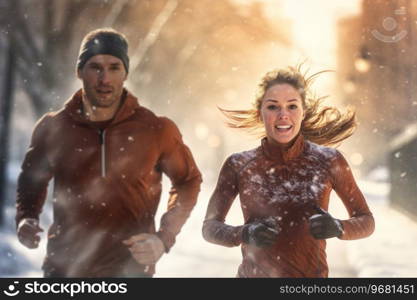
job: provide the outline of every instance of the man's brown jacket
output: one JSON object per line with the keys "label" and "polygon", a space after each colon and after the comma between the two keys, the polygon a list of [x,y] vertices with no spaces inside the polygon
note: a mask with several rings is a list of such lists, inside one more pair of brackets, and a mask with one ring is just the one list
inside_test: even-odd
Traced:
{"label": "man's brown jacket", "polygon": [[123,104],[109,125],[103,130],[98,129],[81,115],[82,94],[79,90],[60,111],[48,113],[39,120],[33,133],[32,140],[24,160],[18,182],[16,223],[24,218],[39,218],[47,193],[48,182],[53,178],[53,222],[48,232],[47,254],[43,267],[46,275],[68,277],[105,277],[132,276],[143,273],[153,275],[155,265],[146,266],[136,263],[122,241],[135,234],[144,233],[155,233],[155,216],[161,196],[163,172],[169,177],[172,183],[167,211],[162,215],[160,226],[156,233],[162,240],[168,252],[175,242],[175,238],[195,205],[200,188],[201,176],[189,149],[183,142],[177,126],[170,119],[155,116],[151,111],[139,105],[137,99],[125,89],[122,98]]}

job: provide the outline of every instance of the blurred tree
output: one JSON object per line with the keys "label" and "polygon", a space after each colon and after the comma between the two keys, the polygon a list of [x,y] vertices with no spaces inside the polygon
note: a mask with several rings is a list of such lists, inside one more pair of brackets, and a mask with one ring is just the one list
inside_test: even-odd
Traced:
{"label": "blurred tree", "polygon": [[[2,212],[6,201],[7,181],[7,166],[9,155],[10,125],[15,87],[22,88],[28,97],[37,119],[51,108],[62,106],[62,98],[69,90],[74,79],[76,52],[80,41],[83,28],[79,20],[83,14],[101,20],[109,26],[113,25],[126,1],[112,1],[108,3],[92,0],[88,1],[72,0],[53,1],[49,0],[32,1],[28,0],[0,0],[0,9],[1,43],[7,51],[2,52],[5,64],[1,94],[0,129],[0,211]],[[0,223],[3,219],[1,214]]]}
{"label": "blurred tree", "polygon": [[16,60],[15,51],[16,51],[14,33],[10,30],[10,26],[6,26],[6,13],[10,7],[12,9],[15,4],[16,3],[10,2],[0,1],[0,24],[3,29],[0,44],[3,50],[0,54],[3,58],[3,74],[1,87],[0,110],[0,226],[4,220],[4,213],[3,209],[7,193],[7,166],[9,154],[8,150],[10,133],[10,123],[11,111],[13,100],[15,77],[15,64]]}
{"label": "blurred tree", "polygon": [[[7,45],[5,53],[3,54],[5,63],[4,70],[4,81],[2,86],[2,90],[0,110],[0,208],[3,208],[6,197],[7,176],[8,148],[9,144],[11,111],[13,100],[15,69],[15,48],[13,35],[9,34],[7,41]],[[3,210],[0,210],[0,226],[4,221]]]}

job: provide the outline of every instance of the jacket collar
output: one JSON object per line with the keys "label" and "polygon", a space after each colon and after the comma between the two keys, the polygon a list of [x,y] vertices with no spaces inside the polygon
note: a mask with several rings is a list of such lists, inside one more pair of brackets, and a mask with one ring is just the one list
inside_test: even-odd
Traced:
{"label": "jacket collar", "polygon": [[[122,105],[116,113],[111,124],[118,123],[128,118],[135,113],[136,110],[140,107],[137,98],[124,88],[121,96],[123,101]],[[70,99],[65,102],[64,106],[64,110],[75,122],[86,124],[92,123],[84,117],[82,113],[82,88],[76,92],[74,94]]]}
{"label": "jacket collar", "polygon": [[268,141],[266,137],[262,139],[262,145],[261,145],[264,155],[270,160],[275,161],[280,163],[284,163],[299,156],[303,152],[305,144],[304,138],[302,134],[299,134],[290,148],[284,150],[283,148],[273,144]]}

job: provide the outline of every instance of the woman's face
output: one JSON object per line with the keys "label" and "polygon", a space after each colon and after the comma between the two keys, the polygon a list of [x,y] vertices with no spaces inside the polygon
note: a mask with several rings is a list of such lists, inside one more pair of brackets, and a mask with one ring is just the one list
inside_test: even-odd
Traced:
{"label": "woman's face", "polygon": [[300,94],[292,85],[284,83],[271,86],[266,92],[262,99],[260,115],[265,127],[267,137],[269,141],[277,143],[283,146],[287,146],[298,134],[300,130],[302,121],[304,117],[304,111]]}

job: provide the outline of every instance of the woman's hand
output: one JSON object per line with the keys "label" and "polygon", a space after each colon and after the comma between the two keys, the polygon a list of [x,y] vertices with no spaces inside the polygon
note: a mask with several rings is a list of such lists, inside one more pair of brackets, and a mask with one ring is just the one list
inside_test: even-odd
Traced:
{"label": "woman's hand", "polygon": [[328,212],[318,207],[319,214],[314,215],[309,218],[310,232],[312,236],[316,239],[326,239],[336,237],[340,237],[343,233],[343,227],[341,221],[332,217]]}
{"label": "woman's hand", "polygon": [[242,239],[244,243],[254,245],[258,247],[265,247],[270,246],[275,243],[279,232],[275,229],[270,227],[260,221],[256,221],[251,223],[244,225],[242,232]]}

